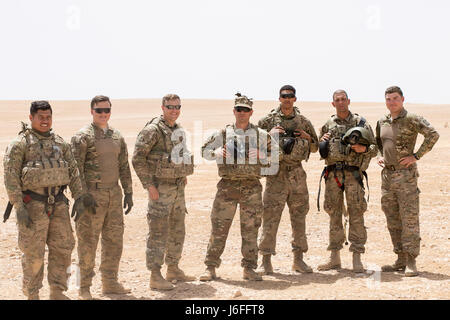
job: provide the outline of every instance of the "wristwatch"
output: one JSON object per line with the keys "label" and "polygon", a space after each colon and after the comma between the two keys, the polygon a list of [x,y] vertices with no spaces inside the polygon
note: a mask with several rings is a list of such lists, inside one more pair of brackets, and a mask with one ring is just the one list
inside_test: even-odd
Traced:
{"label": "wristwatch", "polygon": [[419,160],[419,158],[416,153],[413,153],[414,158],[417,160]]}

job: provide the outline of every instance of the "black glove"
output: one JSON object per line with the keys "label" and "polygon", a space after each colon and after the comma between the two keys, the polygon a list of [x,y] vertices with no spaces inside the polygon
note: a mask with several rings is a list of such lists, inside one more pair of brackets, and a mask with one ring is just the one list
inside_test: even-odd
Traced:
{"label": "black glove", "polygon": [[124,202],[123,206],[124,210],[128,205],[127,211],[126,209],[125,214],[126,216],[130,211],[133,206],[132,193],[128,193],[130,194],[125,194],[124,198]]}
{"label": "black glove", "polygon": [[71,217],[73,218],[75,215],[75,221],[77,221],[81,216],[84,212],[86,210],[93,214],[96,214],[96,209],[95,209],[97,206],[96,202],[94,198],[91,194],[87,193],[75,200],[72,210]]}
{"label": "black glove", "polygon": [[81,216],[84,213],[85,209],[83,202],[83,198],[82,196],[77,199],[76,199],[72,208],[72,210],[71,217],[73,218],[75,216],[74,220],[77,221]]}
{"label": "black glove", "polygon": [[98,207],[97,203],[96,203],[95,199],[90,193],[86,193],[86,194],[82,196],[83,200],[83,204],[86,210],[87,209],[90,213],[95,214],[96,214],[96,207]]}
{"label": "black glove", "polygon": [[28,228],[30,228],[31,227],[32,221],[28,212],[24,205],[20,205],[16,210],[16,217],[17,221],[20,225],[24,225]]}

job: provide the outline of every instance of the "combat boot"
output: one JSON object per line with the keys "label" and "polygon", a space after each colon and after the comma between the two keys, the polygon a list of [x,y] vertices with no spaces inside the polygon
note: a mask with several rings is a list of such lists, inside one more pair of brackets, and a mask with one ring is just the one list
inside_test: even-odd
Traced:
{"label": "combat boot", "polygon": [[341,268],[340,251],[338,250],[331,250],[329,261],[324,264],[318,266],[318,270],[321,271],[326,271],[334,269],[339,269]]}
{"label": "combat boot", "polygon": [[200,276],[199,280],[202,281],[210,281],[217,278],[214,266],[207,266],[207,267],[204,273]]}
{"label": "combat boot", "polygon": [[312,268],[307,265],[303,260],[303,252],[298,251],[294,251],[294,260],[292,268],[293,271],[296,271],[302,273],[311,273],[313,272]]}
{"label": "combat boot", "polygon": [[385,265],[381,267],[381,269],[384,273],[385,272],[404,271],[406,267],[407,254],[405,253],[398,253],[398,257],[394,264],[392,265]]}
{"label": "combat boot", "polygon": [[63,294],[63,290],[62,290],[59,288],[55,287],[51,287],[50,290],[50,294],[49,299],[52,300],[71,300],[70,298]]}
{"label": "combat boot", "polygon": [[195,281],[196,277],[186,275],[178,266],[179,265],[168,265],[166,276],[166,280],[169,281],[177,280],[178,281],[184,281],[186,282],[191,281]]}
{"label": "combat boot", "polygon": [[253,281],[263,281],[262,276],[255,272],[256,271],[250,268],[244,268],[243,273],[243,279]]}
{"label": "combat boot", "polygon": [[413,277],[418,275],[418,273],[416,265],[416,258],[408,254],[407,257],[407,261],[405,271],[405,276],[408,277]]}
{"label": "combat boot", "polygon": [[353,272],[356,273],[364,273],[365,270],[363,265],[361,261],[361,253],[357,252],[353,252],[353,257],[352,261],[353,267]]}
{"label": "combat boot", "polygon": [[174,286],[163,278],[160,271],[160,267],[155,267],[151,269],[150,285],[150,289],[161,290],[170,290],[174,289]]}
{"label": "combat boot", "polygon": [[93,298],[90,292],[90,288],[88,287],[80,287],[78,295],[79,295],[79,300],[93,300]]}
{"label": "combat boot", "polygon": [[268,255],[263,255],[262,258],[262,263],[260,267],[265,275],[268,275],[273,274],[273,268],[271,262],[271,256],[270,254]]}
{"label": "combat boot", "polygon": [[131,289],[123,287],[123,285],[116,280],[115,279],[113,280],[109,279],[107,280],[102,280],[102,294],[127,294],[131,293]]}

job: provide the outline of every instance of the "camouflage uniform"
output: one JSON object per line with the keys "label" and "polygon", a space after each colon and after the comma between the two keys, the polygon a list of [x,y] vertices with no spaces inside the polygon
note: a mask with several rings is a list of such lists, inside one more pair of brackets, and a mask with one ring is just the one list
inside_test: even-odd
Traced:
{"label": "camouflage uniform", "polygon": [[95,258],[98,241],[101,233],[102,241],[102,253],[100,269],[103,280],[117,281],[120,259],[122,254],[124,226],[122,203],[122,191],[118,183],[119,178],[125,194],[132,194],[131,172],[129,167],[127,146],[119,131],[110,127],[104,130],[93,123],[82,128],[72,137],[71,144],[73,153],[79,168],[83,189],[93,196],[98,206],[95,214],[85,213],[76,223],[76,229],[78,241],[78,255],[81,279],[80,287],[90,287],[94,276]]}
{"label": "camouflage uniform", "polygon": [[[357,126],[360,122],[361,118],[358,114],[349,112],[348,118],[340,119],[337,115],[333,115],[320,130],[320,138],[327,133],[331,134],[329,141],[329,153],[325,161],[326,166],[338,166],[329,168],[325,176],[325,194],[324,209],[330,216],[329,246],[326,250],[339,250],[343,248],[343,244],[345,240],[345,232],[342,223],[342,215],[346,209],[349,217],[349,240],[351,244],[349,250],[352,252],[361,253],[365,253],[365,244],[367,240],[367,233],[364,224],[364,218],[363,214],[367,209],[367,203],[364,197],[363,179],[362,172],[368,168],[371,158],[375,157],[377,153],[377,148],[372,130],[367,121],[364,126],[370,134],[370,144],[365,153],[357,153],[352,150],[347,155],[343,154],[339,151],[340,138],[350,129]],[[348,208],[344,209],[344,191]],[[344,170],[338,169],[340,164],[347,166]],[[347,167],[352,167],[352,171]]]}
{"label": "camouflage uniform", "polygon": [[170,160],[174,155],[174,148],[178,148],[180,144],[186,152],[184,137],[177,140],[173,137],[179,133],[183,133],[181,126],[175,123],[171,128],[161,115],[160,117],[151,120],[138,135],[132,160],[133,166],[143,186],[147,191],[150,186],[155,186],[159,193],[159,200],[149,200],[147,218],[149,229],[147,238],[146,261],[147,267],[150,271],[155,267],[161,267],[164,262],[168,265],[177,265],[181,258],[185,235],[185,216],[187,212],[185,204],[185,194],[186,176],[193,173],[193,162],[189,155],[183,154],[183,157],[189,157],[189,160],[184,160],[182,164],[176,165]]}
{"label": "camouflage uniform", "polygon": [[[82,194],[82,188],[78,168],[71,152],[70,147],[61,137],[51,132],[43,134],[29,128],[24,123],[23,128],[16,139],[7,148],[4,159],[4,180],[9,199],[16,209],[24,204],[33,223],[30,228],[18,223],[18,245],[22,252],[23,284],[23,291],[26,296],[36,295],[42,286],[44,267],[45,245],[48,245],[48,280],[50,287],[63,291],[67,290],[67,282],[70,275],[71,254],[75,244],[69,214],[69,207],[67,198],[60,193],[62,186],[68,185],[74,199],[78,199]],[[36,195],[47,198],[47,202],[35,200]],[[55,204],[51,204],[51,197],[60,194],[55,197]]]}
{"label": "camouflage uniform", "polygon": [[[256,133],[255,138],[261,141],[260,137],[264,134],[267,139],[267,150],[270,154],[270,139],[267,133],[250,123],[245,131],[236,128],[234,124],[209,137],[202,147],[202,155],[206,160],[217,160],[219,175],[221,179],[217,185],[217,190],[211,214],[212,229],[206,255],[205,264],[209,267],[219,267],[221,263],[220,257],[224,250],[227,237],[238,205],[239,203],[242,244],[241,249],[243,257],[240,266],[254,270],[257,266],[257,242],[258,230],[261,224],[261,217],[263,208],[262,201],[262,186],[260,182],[262,164],[255,159],[253,164],[249,159],[248,152],[240,159],[223,159],[221,155],[216,155],[214,150],[224,146],[225,142],[236,137],[242,136],[251,132]],[[250,142],[245,143],[247,150]]]}
{"label": "camouflage uniform", "polygon": [[309,195],[306,180],[307,176],[302,166],[301,160],[308,160],[310,153],[318,151],[318,140],[314,129],[310,121],[304,116],[300,114],[300,110],[294,106],[294,114],[287,116],[283,115],[280,107],[273,110],[265,117],[260,120],[258,126],[263,129],[269,131],[276,126],[280,126],[288,130],[303,130],[311,136],[311,143],[304,139],[296,138],[296,143],[292,153],[288,155],[284,154],[280,164],[280,168],[277,174],[266,177],[266,186],[264,194],[263,229],[262,236],[259,246],[259,250],[262,255],[276,255],[276,236],[282,213],[286,202],[289,208],[292,230],[292,241],[291,243],[293,252],[306,252],[308,249],[307,240],[305,231],[306,227],[305,221],[309,208]]}
{"label": "camouflage uniform", "polygon": [[377,135],[376,139],[380,151],[385,159],[385,167],[382,171],[382,190],[381,205],[387,219],[387,224],[396,254],[407,253],[415,258],[419,255],[420,249],[419,214],[419,190],[417,186],[418,171],[415,162],[408,169],[399,164],[400,159],[414,154],[414,149],[418,133],[424,135],[424,141],[415,154],[418,159],[431,150],[439,138],[437,131],[422,117],[408,112],[405,108],[396,119],[392,119],[390,114],[385,116],[377,122]]}

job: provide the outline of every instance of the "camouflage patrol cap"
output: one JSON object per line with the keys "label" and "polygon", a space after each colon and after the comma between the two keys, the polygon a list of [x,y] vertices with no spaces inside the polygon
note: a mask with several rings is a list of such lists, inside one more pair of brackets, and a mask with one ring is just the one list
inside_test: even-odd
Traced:
{"label": "camouflage patrol cap", "polygon": [[246,107],[252,109],[252,107],[253,103],[252,98],[248,98],[240,93],[239,92],[235,94],[236,98],[235,99],[235,107]]}

